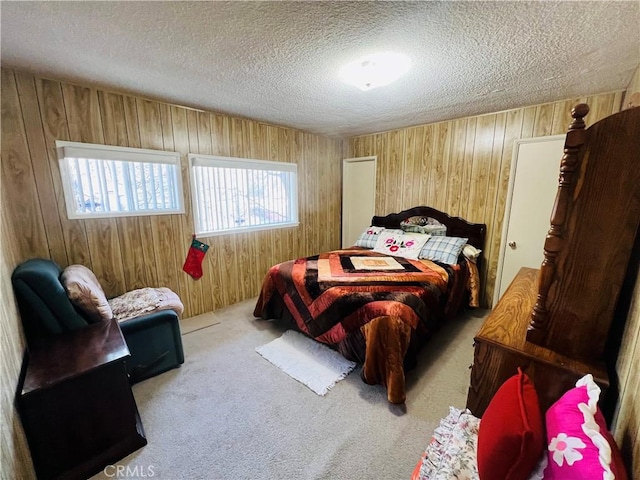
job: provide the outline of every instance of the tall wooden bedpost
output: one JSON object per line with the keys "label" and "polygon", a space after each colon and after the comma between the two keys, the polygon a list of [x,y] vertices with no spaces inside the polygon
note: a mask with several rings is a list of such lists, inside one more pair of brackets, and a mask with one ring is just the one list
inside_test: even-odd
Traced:
{"label": "tall wooden bedpost", "polygon": [[556,264],[556,259],[564,244],[564,232],[569,208],[574,191],[580,159],[577,154],[580,148],[584,143],[586,138],[584,117],[589,113],[589,107],[585,104],[578,104],[572,109],[571,113],[573,120],[569,127],[566,137],[564,148],[564,154],[561,160],[558,190],[551,216],[551,226],[545,240],[544,249],[544,257],[539,276],[537,300],[532,310],[530,323],[527,333],[527,341],[540,345],[544,345],[547,323],[549,312],[547,308],[547,296],[552,282],[555,276]]}
{"label": "tall wooden bedpost", "polygon": [[551,225],[544,246],[544,259],[540,269],[522,268],[487,318],[475,338],[474,361],[467,405],[476,416],[481,416],[498,389],[519,367],[525,369],[538,391],[541,409],[549,407],[587,373],[591,374],[604,394],[614,383],[609,380],[608,368],[614,365],[620,338],[612,335],[612,324],[617,328],[630,315],[628,301],[619,302],[623,288],[627,299],[631,294],[631,282],[637,275],[637,247],[640,241],[640,107],[626,109],[585,127],[583,117],[590,111],[586,105],[577,105],[572,111],[573,120],[566,136],[559,177],[559,185],[550,221]]}

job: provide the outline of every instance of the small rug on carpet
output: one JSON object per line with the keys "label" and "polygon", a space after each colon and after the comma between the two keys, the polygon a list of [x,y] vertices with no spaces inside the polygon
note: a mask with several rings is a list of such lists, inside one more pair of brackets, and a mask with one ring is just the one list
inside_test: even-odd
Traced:
{"label": "small rug on carpet", "polygon": [[337,352],[293,330],[287,330],[282,336],[264,345],[257,347],[256,351],[263,357],[293,378],[305,385],[317,394],[323,396],[339,381],[345,378],[355,367],[356,363],[346,359]]}

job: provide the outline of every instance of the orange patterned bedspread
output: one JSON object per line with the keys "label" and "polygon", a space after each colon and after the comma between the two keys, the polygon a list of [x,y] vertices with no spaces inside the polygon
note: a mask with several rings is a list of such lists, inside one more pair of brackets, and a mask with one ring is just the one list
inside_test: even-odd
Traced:
{"label": "orange patterned bedspread", "polygon": [[431,317],[443,315],[445,300],[450,287],[450,281],[460,266],[445,267],[427,260],[412,260],[399,257],[390,257],[367,250],[352,250],[348,249],[324,253],[319,255],[286,262],[273,266],[266,275],[254,313],[256,317],[268,318],[267,305],[275,292],[279,293],[301,331],[323,343],[336,344],[343,340],[348,333],[358,329],[373,319],[382,316],[399,317],[414,330],[421,321],[428,329]]}

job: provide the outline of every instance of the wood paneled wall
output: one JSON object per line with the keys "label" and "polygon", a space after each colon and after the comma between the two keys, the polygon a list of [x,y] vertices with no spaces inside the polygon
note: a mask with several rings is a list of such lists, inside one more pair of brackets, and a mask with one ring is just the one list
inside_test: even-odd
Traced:
{"label": "wood paneled wall", "polygon": [[[340,214],[342,141],[245,119],[210,113],[54,81],[2,69],[2,169],[8,197],[15,207],[10,210],[11,221],[20,239],[19,261],[34,257],[50,257],[62,266],[78,263],[93,269],[108,297],[146,286],[166,286],[177,292],[185,305],[185,317],[217,309],[257,295],[264,275],[270,266],[285,260],[340,247]],[[210,247],[203,264],[204,276],[197,282],[181,270],[194,231],[187,161],[188,152],[298,163],[299,227],[202,238]],[[54,140],[64,140],[181,152],[186,214],[69,221],[66,213]]]}
{"label": "wood paneled wall", "polygon": [[[613,423],[613,428],[616,440],[629,464],[632,474],[630,478],[640,479],[640,384],[639,379],[640,373],[640,271],[636,271],[635,287],[632,297],[616,368],[619,382],[619,403]],[[636,71],[626,92],[623,108],[627,108],[631,106],[626,100],[631,98],[633,94],[640,96],[640,65]],[[632,105],[637,107],[640,103]]]}
{"label": "wood paneled wall", "polygon": [[19,248],[18,239],[9,223],[9,217],[4,213],[10,208],[16,208],[6,201],[6,190],[0,181],[0,209],[2,216],[0,223],[0,404],[1,411],[0,416],[1,433],[0,479],[28,479],[35,478],[28,447],[21,424],[14,406],[14,396],[21,366],[24,346],[17,309],[14,298],[11,280],[11,272],[18,262]]}
{"label": "wood paneled wall", "polygon": [[636,70],[631,80],[625,93],[622,105],[622,108],[626,109],[635,106],[635,107],[640,106],[640,65]]}
{"label": "wood paneled wall", "polygon": [[350,138],[348,155],[354,157],[377,155],[376,215],[383,215],[419,205],[427,205],[474,222],[487,223],[487,238],[484,251],[485,260],[481,274],[484,287],[482,302],[483,306],[490,306],[493,297],[514,140],[565,133],[571,120],[570,109],[580,101],[589,104],[590,112],[586,120],[589,125],[620,110],[623,91],[573,99],[495,113]]}
{"label": "wood paneled wall", "polygon": [[640,384],[639,380],[640,364],[640,272],[637,273],[633,296],[616,367],[619,383],[619,400],[612,427],[616,441],[621,448],[625,459],[628,463],[633,475],[629,478],[640,479]]}

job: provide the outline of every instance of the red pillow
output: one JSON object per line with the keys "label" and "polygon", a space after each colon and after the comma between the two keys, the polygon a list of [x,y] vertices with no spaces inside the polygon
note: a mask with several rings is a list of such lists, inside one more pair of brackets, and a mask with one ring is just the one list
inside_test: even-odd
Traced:
{"label": "red pillow", "polygon": [[493,397],[481,419],[478,437],[477,460],[480,480],[527,480],[542,455],[545,445],[544,425],[536,391],[528,376],[518,369],[518,373],[504,382]]}

